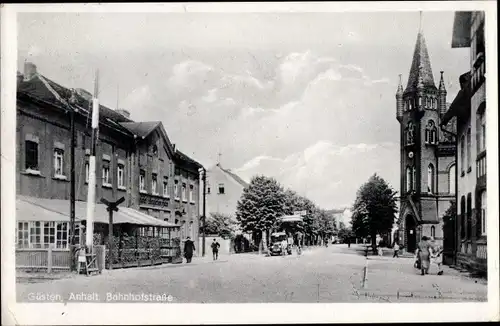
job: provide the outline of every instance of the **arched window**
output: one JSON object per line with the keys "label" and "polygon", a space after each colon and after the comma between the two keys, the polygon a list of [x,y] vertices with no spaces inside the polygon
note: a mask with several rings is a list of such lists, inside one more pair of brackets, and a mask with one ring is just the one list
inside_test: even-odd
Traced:
{"label": "arched window", "polygon": [[428,167],[427,184],[427,192],[430,193],[434,193],[434,166],[431,164],[430,163]]}
{"label": "arched window", "polygon": [[414,125],[410,120],[407,125],[407,144],[413,144],[414,142]]}
{"label": "arched window", "polygon": [[406,190],[408,193],[411,189],[411,184],[412,186],[411,179],[412,175],[411,174],[411,168],[408,166],[406,169]]}
{"label": "arched window", "polygon": [[417,189],[416,186],[417,179],[416,176],[416,169],[414,165],[412,168],[412,190],[416,190]]}
{"label": "arched window", "polygon": [[466,211],[466,207],[465,196],[463,196],[461,197],[460,210],[460,215],[459,213],[460,219],[460,225],[461,229],[460,231],[461,239],[463,239],[465,238],[465,234],[466,228],[465,230]]}
{"label": "arched window", "polygon": [[487,232],[486,232],[487,212],[487,201],[486,190],[485,190],[481,192],[480,201],[481,199],[480,208],[481,208],[480,215],[480,234],[481,236],[485,236]]}
{"label": "arched window", "polygon": [[456,182],[455,176],[456,178],[456,165],[454,164],[452,165],[451,165],[448,172],[449,186],[449,193],[451,194],[455,194],[456,183],[455,180]]}
{"label": "arched window", "polygon": [[425,129],[425,143],[431,144],[435,144],[437,141],[437,129],[433,120],[429,120],[427,125]]}
{"label": "arched window", "polygon": [[435,226],[431,226],[431,237],[434,238],[435,238],[436,234],[435,236]]}

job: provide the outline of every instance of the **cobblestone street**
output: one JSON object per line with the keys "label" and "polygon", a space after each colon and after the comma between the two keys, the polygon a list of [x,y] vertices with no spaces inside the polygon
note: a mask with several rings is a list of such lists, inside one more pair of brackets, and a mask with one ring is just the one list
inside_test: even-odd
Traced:
{"label": "cobblestone street", "polygon": [[221,256],[219,261],[212,261],[209,256],[194,259],[192,264],[170,265],[108,271],[101,275],[89,277],[72,275],[70,278],[38,283],[17,283],[17,297],[19,301],[29,302],[51,301],[44,299],[36,300],[34,296],[57,294],[65,302],[72,294],[98,294],[90,300],[107,301],[109,294],[160,294],[171,295],[172,302],[183,303],[254,303],[265,302],[278,303],[293,302],[297,303],[380,302],[446,302],[487,301],[487,286],[484,280],[471,279],[445,266],[445,275],[437,277],[435,267],[431,271],[431,275],[421,276],[413,267],[413,259],[409,258],[372,257],[368,259],[357,253],[354,245],[350,250],[344,245],[334,245],[327,248],[312,248],[304,251],[302,256],[268,257],[251,254]]}

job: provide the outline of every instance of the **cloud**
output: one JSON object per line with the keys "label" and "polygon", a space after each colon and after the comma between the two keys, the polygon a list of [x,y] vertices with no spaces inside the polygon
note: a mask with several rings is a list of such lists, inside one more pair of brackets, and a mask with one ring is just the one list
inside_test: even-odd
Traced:
{"label": "cloud", "polygon": [[262,174],[274,177],[283,184],[310,198],[323,208],[338,208],[352,205],[357,189],[375,172],[379,174],[395,188],[399,186],[398,182],[399,174],[399,159],[395,159],[399,153],[399,147],[396,143],[373,144],[359,143],[340,146],[328,141],[320,140],[300,151],[282,158],[265,155],[261,155],[253,158],[233,171],[248,180],[255,174]]}

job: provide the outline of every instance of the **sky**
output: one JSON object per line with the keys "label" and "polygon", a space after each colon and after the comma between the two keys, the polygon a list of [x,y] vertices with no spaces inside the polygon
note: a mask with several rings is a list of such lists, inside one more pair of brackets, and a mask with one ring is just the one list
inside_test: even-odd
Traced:
{"label": "sky", "polygon": [[[67,87],[93,89],[94,70],[99,69],[101,103],[111,108],[119,107],[129,110],[134,121],[162,121],[170,139],[181,150],[207,167],[219,162],[248,181],[255,174],[271,176],[326,209],[352,206],[358,188],[375,172],[383,177],[395,190],[399,190],[399,124],[396,118],[395,94],[400,73],[406,85],[420,22],[420,12],[231,13],[188,13],[23,13],[18,15],[18,68],[22,73],[25,60],[36,63],[39,73]],[[469,49],[451,49],[453,12],[423,12],[421,24],[426,40],[436,86],[442,69],[448,93],[447,100],[451,102],[459,89],[458,77],[469,69]]]}

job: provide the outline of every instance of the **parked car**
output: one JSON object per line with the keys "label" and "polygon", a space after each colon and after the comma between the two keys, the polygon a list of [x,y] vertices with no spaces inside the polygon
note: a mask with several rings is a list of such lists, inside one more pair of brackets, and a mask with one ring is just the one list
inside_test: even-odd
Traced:
{"label": "parked car", "polygon": [[[271,235],[270,255],[272,256],[279,255],[283,255],[283,250],[286,250],[286,254],[292,255],[292,245],[288,243],[286,233],[282,232],[277,232],[272,234]],[[287,243],[286,249],[283,249],[282,243],[284,239]]]}

